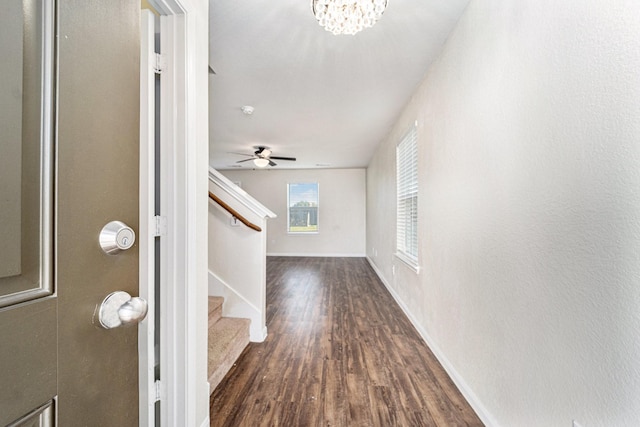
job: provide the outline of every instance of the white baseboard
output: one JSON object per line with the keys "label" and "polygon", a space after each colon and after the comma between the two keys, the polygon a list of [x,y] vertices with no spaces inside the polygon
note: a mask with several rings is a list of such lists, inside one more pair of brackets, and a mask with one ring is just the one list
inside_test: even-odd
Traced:
{"label": "white baseboard", "polygon": [[498,425],[494,418],[486,408],[480,401],[476,395],[453,366],[442,351],[424,328],[420,325],[415,317],[409,310],[407,306],[402,300],[396,292],[389,284],[371,258],[367,256],[367,260],[379,278],[406,315],[452,380],[486,427],[497,427]]}
{"label": "white baseboard", "polygon": [[346,258],[351,257],[355,257],[362,258],[366,257],[366,254],[342,253],[303,253],[297,252],[295,253],[267,253],[267,256],[293,257],[344,257]]}
{"label": "white baseboard", "polygon": [[231,286],[214,273],[209,270],[208,275],[208,295],[213,296],[219,296],[225,299],[223,306],[223,316],[230,317],[247,318],[251,320],[250,329],[250,342],[262,342],[266,339],[267,333],[267,328],[263,321],[264,313],[240,294]]}
{"label": "white baseboard", "polygon": [[209,427],[210,425],[210,418],[207,416],[201,425],[201,427]]}

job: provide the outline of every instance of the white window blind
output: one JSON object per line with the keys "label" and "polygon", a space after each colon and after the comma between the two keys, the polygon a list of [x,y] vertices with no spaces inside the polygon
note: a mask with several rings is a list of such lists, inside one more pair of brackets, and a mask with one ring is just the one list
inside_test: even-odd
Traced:
{"label": "white window blind", "polygon": [[397,256],[417,270],[418,266],[418,239],[417,235],[418,205],[417,151],[417,136],[416,125],[413,125],[396,148],[397,174]]}

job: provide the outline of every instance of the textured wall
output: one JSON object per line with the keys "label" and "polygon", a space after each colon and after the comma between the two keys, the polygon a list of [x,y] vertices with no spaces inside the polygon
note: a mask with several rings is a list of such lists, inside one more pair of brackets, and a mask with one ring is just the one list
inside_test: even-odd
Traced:
{"label": "textured wall", "polygon": [[[573,419],[585,426],[632,426],[640,419],[640,137],[640,2],[634,0],[536,1],[473,0],[443,50],[367,170],[367,252],[386,281],[489,424],[503,426],[570,426]],[[419,231],[421,272],[417,276],[394,258],[395,215],[394,148],[405,129],[418,119],[420,199]]]}
{"label": "textured wall", "polygon": [[[241,181],[242,188],[276,214],[277,218],[269,220],[267,251],[269,255],[365,256],[365,169],[313,169],[311,170],[268,170],[220,171],[232,181]],[[304,235],[287,233],[287,183],[307,183],[319,182],[319,234]]]}

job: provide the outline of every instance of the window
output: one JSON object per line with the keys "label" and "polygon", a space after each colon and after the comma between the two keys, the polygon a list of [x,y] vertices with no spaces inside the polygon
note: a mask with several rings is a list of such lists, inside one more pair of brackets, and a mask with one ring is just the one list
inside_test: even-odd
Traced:
{"label": "window", "polygon": [[416,123],[409,130],[396,148],[397,182],[397,230],[396,239],[397,251],[396,255],[418,273],[418,246],[417,235],[418,201],[417,156],[417,140]]}
{"label": "window", "polygon": [[319,229],[318,224],[318,216],[319,198],[318,183],[297,183],[293,184],[288,184],[288,233],[318,233]]}

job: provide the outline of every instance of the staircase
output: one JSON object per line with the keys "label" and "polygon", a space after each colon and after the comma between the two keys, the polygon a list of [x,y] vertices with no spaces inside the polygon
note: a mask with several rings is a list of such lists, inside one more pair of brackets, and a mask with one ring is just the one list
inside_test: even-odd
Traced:
{"label": "staircase", "polygon": [[240,318],[222,317],[222,305],[225,299],[220,297],[209,296],[209,304],[208,347],[208,374],[210,386],[210,392],[212,393],[233,365],[249,342],[249,334],[250,320]]}

